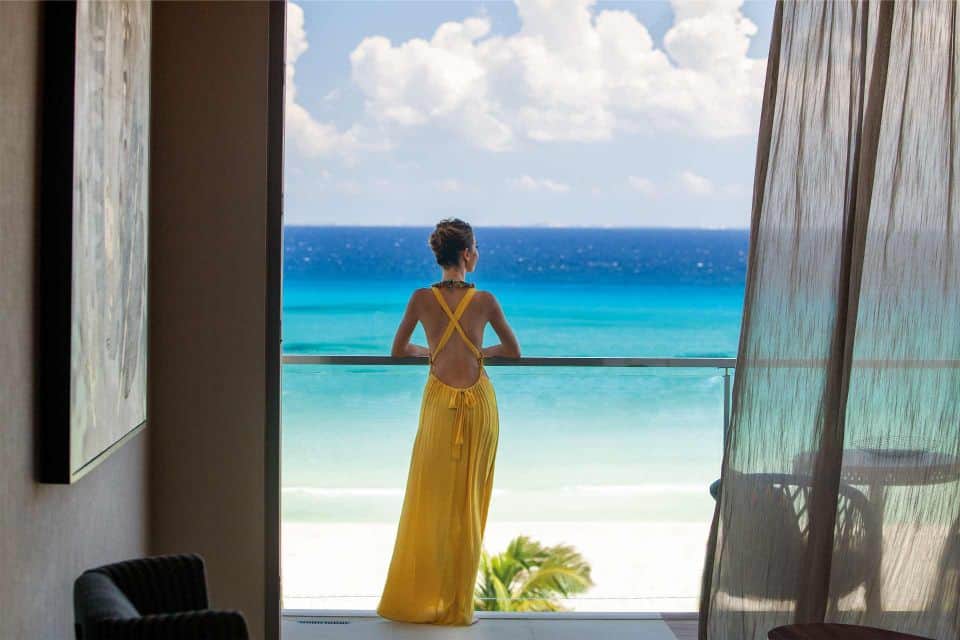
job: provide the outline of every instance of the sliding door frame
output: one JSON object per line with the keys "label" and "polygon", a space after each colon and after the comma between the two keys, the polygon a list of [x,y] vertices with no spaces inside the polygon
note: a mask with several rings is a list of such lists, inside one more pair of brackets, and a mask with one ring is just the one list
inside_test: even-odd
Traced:
{"label": "sliding door frame", "polygon": [[281,351],[283,228],[283,186],[286,4],[286,0],[270,0],[269,5],[267,163],[266,258],[265,412],[264,483],[264,637],[268,640],[280,640],[281,630],[281,436]]}

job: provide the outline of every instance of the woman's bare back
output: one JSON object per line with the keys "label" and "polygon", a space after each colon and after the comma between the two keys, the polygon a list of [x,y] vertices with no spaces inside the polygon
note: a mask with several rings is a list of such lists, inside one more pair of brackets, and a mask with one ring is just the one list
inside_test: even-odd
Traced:
{"label": "woman's bare back", "polygon": [[[442,381],[450,386],[467,387],[477,382],[481,373],[478,358],[455,329],[439,353],[435,352],[443,335],[451,321],[429,289],[425,288],[417,291],[418,298],[422,298],[420,321],[424,328],[430,351],[435,354],[432,371]],[[459,323],[467,337],[478,349],[482,349],[483,335],[488,319],[490,293],[477,290],[459,318]],[[439,288],[438,292],[446,302],[450,310],[454,312],[467,294],[469,289],[449,289]]]}
{"label": "woman's bare back", "polygon": [[[477,290],[460,317],[459,322],[467,337],[486,356],[519,357],[519,346],[495,297],[490,292]],[[450,320],[429,287],[415,290],[412,296],[394,342],[393,355],[426,355],[428,353],[410,352],[409,337],[418,322],[423,325],[430,353],[434,353]],[[448,385],[456,387],[468,387],[478,381],[482,372],[477,357],[455,329],[440,352],[435,354],[432,370],[435,376]],[[453,313],[470,289],[464,288],[438,288],[439,293]],[[500,339],[502,343],[485,349],[482,345],[484,330],[489,322]]]}

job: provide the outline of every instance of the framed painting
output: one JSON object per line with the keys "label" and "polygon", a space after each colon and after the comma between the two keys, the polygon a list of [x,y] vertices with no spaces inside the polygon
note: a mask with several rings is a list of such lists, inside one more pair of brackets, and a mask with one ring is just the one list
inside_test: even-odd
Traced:
{"label": "framed painting", "polygon": [[147,311],[151,5],[147,2],[100,2],[83,0],[44,4],[40,211],[38,223],[38,448],[38,480],[72,484],[145,427],[147,412]]}

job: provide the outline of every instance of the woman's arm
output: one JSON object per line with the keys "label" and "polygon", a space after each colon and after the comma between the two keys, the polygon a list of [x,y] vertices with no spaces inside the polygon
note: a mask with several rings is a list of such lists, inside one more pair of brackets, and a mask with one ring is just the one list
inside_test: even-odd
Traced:
{"label": "woman's arm", "polygon": [[391,350],[391,357],[425,357],[429,356],[429,350],[425,347],[410,343],[410,339],[419,319],[416,302],[417,296],[416,290],[411,296],[408,302],[405,312],[397,329]]}
{"label": "woman's arm", "polygon": [[519,343],[513,331],[509,325],[506,319],[502,309],[495,297],[491,294],[491,304],[489,322],[502,343],[481,349],[481,351],[484,357],[494,357],[519,358],[521,354]]}

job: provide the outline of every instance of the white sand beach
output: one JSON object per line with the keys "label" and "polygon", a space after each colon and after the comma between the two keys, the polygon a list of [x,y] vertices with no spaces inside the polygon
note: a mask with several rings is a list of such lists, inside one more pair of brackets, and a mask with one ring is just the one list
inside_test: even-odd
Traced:
{"label": "white sand beach", "polygon": [[[595,586],[582,597],[565,601],[566,608],[577,611],[695,611],[709,523],[593,522],[488,522],[484,545],[490,553],[500,552],[516,535],[527,535],[547,545],[563,543],[574,545],[591,565]],[[288,522],[283,525],[282,543],[284,609],[372,610],[376,607],[392,553],[396,529],[396,523],[312,523]]]}

